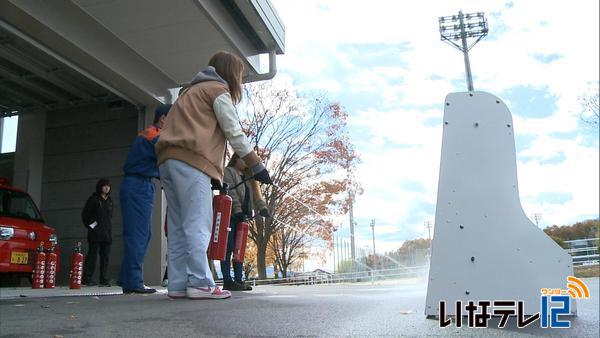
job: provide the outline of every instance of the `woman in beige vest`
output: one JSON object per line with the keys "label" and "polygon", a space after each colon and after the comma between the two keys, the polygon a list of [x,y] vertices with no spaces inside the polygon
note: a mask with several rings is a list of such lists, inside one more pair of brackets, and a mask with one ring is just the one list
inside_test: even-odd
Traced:
{"label": "woman in beige vest", "polygon": [[241,82],[244,65],[240,58],[228,52],[219,52],[210,59],[208,67],[200,72],[193,78],[189,87],[184,90],[173,105],[166,120],[156,147],[161,179],[169,206],[168,221],[168,273],[169,277],[168,296],[174,298],[204,299],[209,298],[227,298],[231,296],[230,291],[224,291],[217,287],[213,279],[206,254],[211,235],[212,213],[212,201],[211,180],[223,183],[224,163],[227,140],[252,171],[256,180],[266,184],[272,183],[268,172],[250,145],[242,129],[234,107],[241,99]]}

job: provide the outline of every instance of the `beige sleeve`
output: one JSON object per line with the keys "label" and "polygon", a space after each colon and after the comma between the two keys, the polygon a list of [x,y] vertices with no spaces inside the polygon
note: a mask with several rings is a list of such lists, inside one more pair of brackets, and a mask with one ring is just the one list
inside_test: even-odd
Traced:
{"label": "beige sleeve", "polygon": [[[240,197],[237,192],[237,188],[229,190],[229,194],[232,199],[232,215],[242,212],[241,206],[241,202]],[[225,167],[223,181],[228,184],[230,188],[232,188],[238,181],[232,176],[235,175],[235,170],[230,167]]]}

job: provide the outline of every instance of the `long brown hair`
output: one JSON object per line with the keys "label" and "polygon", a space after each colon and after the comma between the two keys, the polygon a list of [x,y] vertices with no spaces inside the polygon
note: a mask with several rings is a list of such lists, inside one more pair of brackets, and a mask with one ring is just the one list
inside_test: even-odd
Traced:
{"label": "long brown hair", "polygon": [[241,101],[242,91],[242,80],[241,76],[244,69],[244,65],[241,59],[236,55],[226,52],[219,52],[214,54],[209,61],[209,66],[213,66],[217,72],[228,84],[232,100],[236,104]]}

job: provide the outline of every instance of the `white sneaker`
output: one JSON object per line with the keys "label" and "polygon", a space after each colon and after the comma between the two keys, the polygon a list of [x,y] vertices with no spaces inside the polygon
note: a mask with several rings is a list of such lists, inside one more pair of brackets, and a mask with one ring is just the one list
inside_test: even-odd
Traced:
{"label": "white sneaker", "polygon": [[208,286],[203,288],[201,287],[187,287],[186,294],[189,299],[223,299],[231,297],[231,293],[228,291],[222,291],[219,287],[215,286],[216,287],[210,287]]}
{"label": "white sneaker", "polygon": [[186,291],[168,291],[167,296],[170,298],[175,299],[179,299],[186,298]]}

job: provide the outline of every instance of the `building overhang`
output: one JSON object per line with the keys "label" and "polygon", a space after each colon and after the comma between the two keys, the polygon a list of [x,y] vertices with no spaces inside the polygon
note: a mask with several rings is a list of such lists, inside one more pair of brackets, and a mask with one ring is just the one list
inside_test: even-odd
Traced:
{"label": "building overhang", "polygon": [[[97,100],[96,96],[116,96],[137,106],[150,106],[171,100],[169,90],[189,81],[198,71],[205,67],[213,52],[222,50],[236,53],[246,61],[246,82],[274,76],[274,56],[284,52],[284,27],[269,0],[188,0],[182,1],[144,0],[115,1],[111,0],[58,0],[54,1],[14,0],[0,2],[0,88],[28,88],[20,99],[20,105],[30,107],[50,107],[58,102],[73,102],[73,97],[83,100]],[[84,78],[72,82],[53,74],[57,69],[72,76],[77,75]],[[272,57],[269,69],[262,70],[260,57],[263,53]],[[85,87],[102,87],[106,93],[97,93],[98,89]],[[27,62],[20,60],[19,55],[27,55]]]}

